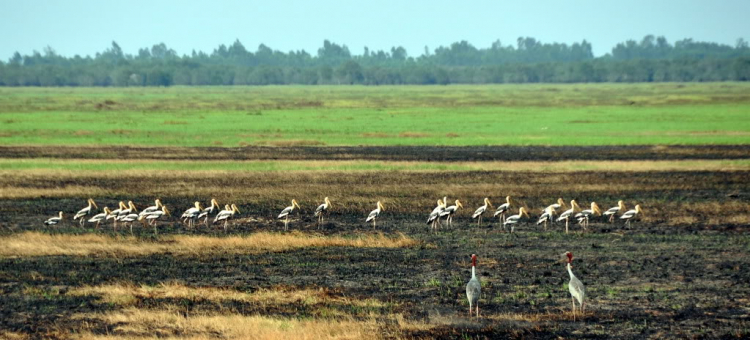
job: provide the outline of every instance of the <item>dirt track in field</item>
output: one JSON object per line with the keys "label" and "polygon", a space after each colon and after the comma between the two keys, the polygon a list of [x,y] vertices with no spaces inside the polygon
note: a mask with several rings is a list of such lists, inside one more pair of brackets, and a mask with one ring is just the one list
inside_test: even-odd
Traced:
{"label": "dirt track in field", "polygon": [[475,146],[461,147],[439,146],[389,146],[331,147],[271,147],[253,146],[233,148],[214,147],[196,148],[170,147],[136,147],[116,146],[96,147],[0,146],[0,156],[4,158],[40,158],[139,159],[176,159],[235,160],[355,160],[412,161],[532,161],[593,160],[670,160],[693,159],[744,159],[750,157],[750,145],[719,145],[703,146],[560,146],[556,147],[534,146]]}
{"label": "dirt track in field", "polygon": [[[400,329],[385,317],[379,322],[383,337],[423,338],[500,337],[523,338],[750,337],[749,287],[750,247],[750,171],[579,172],[567,173],[479,171],[434,173],[402,172],[322,173],[259,173],[180,178],[122,177],[111,175],[62,174],[43,178],[25,174],[5,177],[0,184],[2,190],[37,190],[50,193],[41,197],[0,200],[0,235],[12,236],[20,232],[44,229],[40,222],[59,211],[74,212],[83,206],[85,199],[77,190],[91,190],[100,207],[132,198],[140,208],[159,196],[177,215],[196,199],[238,203],[242,214],[231,224],[229,234],[244,234],[260,231],[278,231],[284,226],[273,217],[294,197],[302,203],[302,211],[292,219],[291,229],[313,234],[354,236],[381,232],[390,235],[402,233],[420,242],[415,248],[311,248],[263,254],[205,253],[192,255],[164,254],[130,257],[90,256],[53,256],[0,258],[0,328],[20,333],[64,338],[82,324],[75,314],[116,311],[121,307],[99,301],[96,296],[69,295],[69,291],[84,285],[96,286],[120,282],[149,285],[175,281],[191,287],[223,287],[245,292],[282,287],[326,289],[332,294],[356,298],[373,298],[393,304],[387,312],[403,314],[406,319],[430,326],[425,329]],[[598,218],[584,234],[577,224],[567,236],[559,223],[548,230],[530,223],[519,226],[515,237],[503,232],[495,219],[476,225],[468,216],[487,195],[497,207],[507,193],[531,209],[533,223],[540,209],[558,197],[577,198],[583,207],[595,200],[605,210],[623,198],[630,207],[639,202],[646,214],[630,228]],[[173,305],[186,315],[206,311],[285,317],[319,317],[315,310],[296,304],[282,304],[269,309],[238,301],[215,302],[197,299],[141,298],[132,303],[141,310]],[[657,149],[604,147],[609,159],[646,159],[667,157],[724,159],[747,158],[748,147],[669,147],[669,152]],[[571,320],[567,273],[560,260],[563,251],[573,251],[575,274],[587,285],[589,300],[585,322]],[[430,233],[423,221],[438,196],[464,201],[453,228]],[[484,283],[479,321],[466,318],[465,286],[470,274],[469,254],[480,255],[478,273]],[[321,153],[368,159],[390,158],[449,160],[456,151],[412,153],[326,150]],[[526,155],[516,149],[510,158],[539,160],[562,154],[573,160],[592,152],[592,148],[529,148]],[[174,220],[159,224],[159,235],[175,234],[224,236],[220,227],[188,229]],[[334,210],[320,230],[310,213],[324,195],[333,198]],[[138,157],[151,149],[85,151],[87,158]],[[376,231],[362,220],[377,199],[384,199],[387,207]],[[97,334],[134,335],[100,319],[90,319],[87,330]],[[69,224],[45,229],[52,233],[114,234],[109,224],[97,231]],[[45,155],[39,147],[24,151],[39,157],[82,157],[70,149],[56,149]],[[146,242],[160,242],[151,229],[135,228],[136,236]],[[23,149],[0,148],[2,157],[22,157]],[[320,153],[300,151],[299,157],[324,157]],[[263,150],[242,159],[264,159]],[[204,158],[214,154],[201,149],[194,152]],[[478,148],[470,160],[484,160]],[[496,147],[490,159],[502,154]]]}

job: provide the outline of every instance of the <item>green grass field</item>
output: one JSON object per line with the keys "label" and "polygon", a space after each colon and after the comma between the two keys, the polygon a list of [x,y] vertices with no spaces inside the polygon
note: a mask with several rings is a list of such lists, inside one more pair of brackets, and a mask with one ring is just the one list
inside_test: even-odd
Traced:
{"label": "green grass field", "polygon": [[611,84],[527,85],[362,87],[358,86],[318,87],[291,86],[287,87],[125,88],[0,88],[0,142],[4,145],[128,145],[151,146],[228,146],[262,145],[279,146],[310,145],[635,145],[662,144],[746,144],[750,142],[750,83],[710,83],[706,84]]}

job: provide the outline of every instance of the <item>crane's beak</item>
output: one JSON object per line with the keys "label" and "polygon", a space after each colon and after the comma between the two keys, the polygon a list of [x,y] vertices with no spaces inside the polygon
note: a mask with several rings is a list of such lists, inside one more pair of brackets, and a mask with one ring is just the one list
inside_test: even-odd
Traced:
{"label": "crane's beak", "polygon": [[97,209],[99,209],[97,205],[96,204],[93,199],[90,199],[91,204]]}

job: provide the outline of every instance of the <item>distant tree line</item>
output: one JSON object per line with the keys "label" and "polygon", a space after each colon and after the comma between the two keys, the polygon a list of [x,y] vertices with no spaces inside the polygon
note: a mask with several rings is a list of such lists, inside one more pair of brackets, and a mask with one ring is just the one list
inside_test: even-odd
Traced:
{"label": "distant tree line", "polygon": [[22,55],[17,52],[6,62],[0,61],[0,86],[139,86],[315,84],[354,84],[375,85],[398,84],[443,84],[610,82],[719,81],[750,81],[750,47],[742,38],[733,46],[687,39],[671,44],[663,37],[648,35],[639,42],[630,40],[615,46],[609,54],[594,59],[591,44],[586,41],[572,44],[543,43],[533,38],[519,38],[515,45],[504,45],[498,40],[487,48],[477,48],[464,40],[430,51],[426,46],[424,53],[417,57],[409,57],[404,47],[393,47],[389,51],[364,49],[361,55],[353,55],[346,45],[339,45],[326,40],[315,56],[303,50],[284,53],[262,44],[253,52],[247,50],[239,40],[228,46],[221,45],[210,54],[194,51],[189,55],[179,55],[163,43],[139,50],[136,55],[125,54],[116,42],[104,51],[93,56],[63,57],[47,46],[42,52],[34,51],[32,55]]}

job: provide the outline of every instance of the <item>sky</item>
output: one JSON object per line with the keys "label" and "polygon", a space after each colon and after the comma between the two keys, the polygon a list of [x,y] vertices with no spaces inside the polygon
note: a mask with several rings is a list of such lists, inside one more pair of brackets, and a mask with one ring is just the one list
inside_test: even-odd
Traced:
{"label": "sky", "polygon": [[734,45],[739,37],[750,41],[750,0],[611,0],[547,0],[445,1],[435,0],[367,1],[299,0],[227,0],[223,1],[183,0],[0,0],[0,60],[8,60],[14,53],[29,54],[49,46],[63,56],[93,55],[110,47],[115,40],[127,54],[136,54],[139,49],[163,42],[181,55],[197,51],[211,52],[221,44],[230,45],[237,39],[250,51],[255,51],[260,43],[280,51],[304,50],[314,55],[325,39],[348,46],[352,54],[362,54],[365,46],[372,50],[389,50],[394,46],[403,46],[411,57],[423,54],[427,45],[430,51],[464,39],[478,48],[487,48],[498,39],[505,45],[514,45],[518,37],[532,37],[543,42],[575,43],[584,40],[592,43],[595,57],[608,53],[618,43],[630,39],[639,40],[647,34],[666,37],[670,43],[686,38]]}

